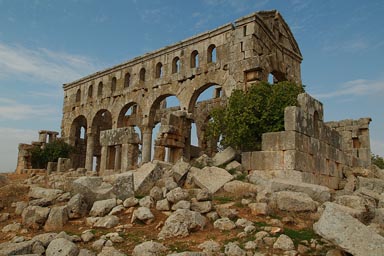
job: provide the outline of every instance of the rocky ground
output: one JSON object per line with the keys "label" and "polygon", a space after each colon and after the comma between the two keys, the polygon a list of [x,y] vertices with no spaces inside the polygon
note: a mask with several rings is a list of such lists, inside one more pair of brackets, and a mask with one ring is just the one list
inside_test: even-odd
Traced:
{"label": "rocky ground", "polygon": [[344,172],[346,179],[343,190],[334,191],[322,186],[273,178],[260,171],[245,172],[239,163],[234,160],[235,156],[231,150],[226,150],[211,159],[204,156],[190,164],[181,161],[173,165],[163,162],[148,163],[133,171],[101,177],[81,169],[61,173],[20,175],[12,174],[0,175],[0,255],[197,255],[257,256],[262,255],[325,255],[329,256],[350,255],[384,255],[384,171],[374,167],[367,169],[358,168]]}

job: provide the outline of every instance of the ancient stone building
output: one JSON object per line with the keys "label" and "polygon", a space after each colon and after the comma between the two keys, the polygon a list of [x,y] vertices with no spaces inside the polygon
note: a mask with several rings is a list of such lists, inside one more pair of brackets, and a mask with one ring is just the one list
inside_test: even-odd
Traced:
{"label": "ancient stone building", "polygon": [[[127,170],[136,166],[140,162],[152,161],[152,155],[156,159],[174,162],[182,157],[187,160],[202,151],[208,153],[212,150],[211,143],[204,140],[205,126],[210,117],[208,111],[219,104],[225,104],[225,100],[234,89],[246,89],[249,84],[259,81],[266,81],[271,74],[275,81],[288,80],[301,84],[300,65],[302,58],[299,48],[287,24],[277,11],[253,13],[234,22],[133,59],[108,69],[100,71],[63,86],[64,92],[64,101],[61,137],[78,148],[78,154],[72,158],[73,168],[84,167],[89,170],[97,170],[102,174],[108,170]],[[215,87],[213,99],[197,104],[198,96],[210,87]],[[191,146],[191,126],[194,122],[197,127],[198,148]],[[179,102],[179,107],[167,108],[166,97],[175,96]],[[152,144],[153,129],[159,122],[161,126],[153,146]],[[154,145],[155,152],[151,152]]]}
{"label": "ancient stone building", "polygon": [[254,152],[244,152],[242,155],[242,165],[248,170],[259,172],[270,177],[277,177],[310,183],[323,185],[335,189],[342,189],[344,175],[350,168],[357,167],[368,167],[371,163],[370,152],[369,125],[371,118],[362,118],[358,120],[345,120],[337,122],[324,123],[323,108],[322,103],[313,98],[304,92],[298,96],[298,106],[290,106],[285,109],[284,118],[285,131],[266,133],[262,135],[262,150]]}

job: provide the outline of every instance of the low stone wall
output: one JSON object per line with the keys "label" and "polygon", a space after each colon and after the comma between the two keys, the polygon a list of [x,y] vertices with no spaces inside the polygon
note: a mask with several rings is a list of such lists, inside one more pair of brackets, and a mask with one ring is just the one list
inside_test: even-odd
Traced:
{"label": "low stone wall", "polygon": [[[309,183],[323,185],[335,189],[340,189],[339,185],[343,177],[343,171],[347,168],[359,166],[366,167],[370,164],[366,157],[366,153],[361,155],[351,154],[351,151],[346,150],[345,141],[340,132],[323,122],[323,108],[321,102],[304,93],[298,96],[298,106],[290,106],[285,109],[285,131],[280,132],[266,133],[262,135],[262,151],[246,152],[242,153],[242,165],[248,170],[256,170],[268,172],[273,176],[287,179],[291,179]],[[369,143],[369,132],[367,137],[366,132],[363,137],[360,137],[365,140],[359,144],[365,145],[364,152],[370,152]],[[368,131],[369,122],[364,126]]]}

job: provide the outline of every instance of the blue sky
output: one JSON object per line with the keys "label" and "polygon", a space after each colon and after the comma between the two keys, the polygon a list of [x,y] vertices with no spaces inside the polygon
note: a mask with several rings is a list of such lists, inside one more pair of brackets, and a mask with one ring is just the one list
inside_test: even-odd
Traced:
{"label": "blue sky", "polygon": [[62,102],[62,84],[66,83],[101,69],[112,66],[148,52],[177,42],[191,36],[233,21],[240,17],[256,11],[276,9],[281,13],[291,29],[301,49],[304,59],[302,65],[302,79],[308,92],[324,103],[326,120],[336,120],[372,116],[371,131],[371,146],[374,153],[384,155],[384,35],[383,31],[384,23],[384,2],[380,0],[361,1],[351,0],[325,0],[321,1],[299,0],[196,0],[192,1],[170,0],[27,0],[0,0],[0,171],[14,171],[16,164],[18,143],[37,140],[37,130],[46,129],[60,131]]}

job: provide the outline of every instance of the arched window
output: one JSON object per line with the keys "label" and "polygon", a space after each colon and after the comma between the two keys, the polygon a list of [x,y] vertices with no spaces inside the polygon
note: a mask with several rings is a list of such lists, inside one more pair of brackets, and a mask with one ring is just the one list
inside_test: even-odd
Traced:
{"label": "arched window", "polygon": [[195,50],[191,53],[191,62],[190,64],[191,68],[195,68],[199,66],[199,63],[198,52],[199,51]]}
{"label": "arched window", "polygon": [[139,75],[140,82],[141,81],[145,81],[145,76],[146,72],[145,68],[141,68]]}
{"label": "arched window", "polygon": [[76,95],[76,102],[80,102],[81,98],[81,91],[82,90],[78,89]]}
{"label": "arched window", "polygon": [[101,81],[98,85],[98,87],[97,96],[100,97],[103,95],[103,84]]}
{"label": "arched window", "polygon": [[207,55],[207,59],[208,63],[215,63],[216,61],[216,46],[212,44],[208,48]]}
{"label": "arched window", "polygon": [[92,98],[93,94],[93,85],[90,85],[88,89],[88,98]]}
{"label": "arched window", "polygon": [[161,78],[163,75],[163,66],[161,62],[158,62],[156,66],[156,71],[155,76],[156,74],[155,78]]}
{"label": "arched window", "polygon": [[128,88],[130,84],[130,73],[126,73],[125,75],[124,82],[124,88]]}
{"label": "arched window", "polygon": [[180,61],[179,57],[175,57],[172,62],[172,73],[179,73],[180,71]]}
{"label": "arched window", "polygon": [[116,85],[117,81],[116,77],[114,77],[112,78],[111,87],[111,91],[112,93],[116,91]]}

